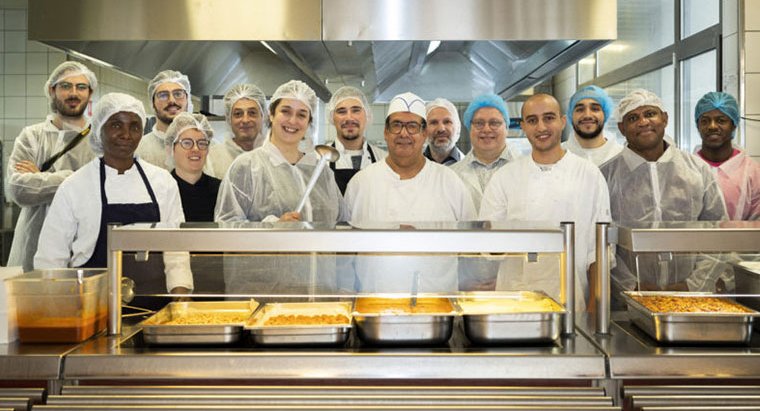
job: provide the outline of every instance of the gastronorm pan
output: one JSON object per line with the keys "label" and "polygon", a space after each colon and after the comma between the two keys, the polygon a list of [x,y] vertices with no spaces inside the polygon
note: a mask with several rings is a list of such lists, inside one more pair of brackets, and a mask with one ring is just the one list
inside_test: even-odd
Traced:
{"label": "gastronorm pan", "polygon": [[[347,341],[352,327],[351,302],[308,302],[306,303],[267,303],[246,323],[245,328],[249,330],[254,344],[265,345],[342,345]],[[346,321],[339,324],[326,324],[322,325],[300,324],[295,319],[291,323],[280,325],[266,325],[269,320],[279,316],[306,316],[313,317],[319,315],[340,316],[345,317]]]}
{"label": "gastronorm pan", "polygon": [[628,307],[628,311],[631,321],[658,342],[675,343],[721,343],[748,344],[751,337],[753,320],[758,313],[731,301],[727,301],[747,310],[747,313],[715,312],[654,312],[633,298],[636,297],[683,297],[696,300],[700,298],[711,297],[717,297],[717,295],[709,293],[659,292],[642,292],[624,291],[622,295]]}
{"label": "gastronorm pan", "polygon": [[448,298],[418,296],[413,307],[411,298],[388,298],[379,296],[377,297],[358,297],[353,313],[358,337],[366,343],[382,345],[426,345],[441,344],[447,342],[451,336],[453,329],[453,319],[458,313],[455,307]]}
{"label": "gastronorm pan", "polygon": [[472,342],[480,344],[515,343],[530,342],[553,342],[560,336],[562,320],[566,312],[562,306],[544,293],[529,291],[518,291],[514,292],[475,292],[465,293],[456,299],[462,316],[465,334]]}
{"label": "gastronorm pan", "polygon": [[[737,294],[749,294],[760,295],[760,261],[744,261],[732,265],[735,273],[736,290]],[[760,310],[760,297],[738,297],[737,301],[753,309]]]}
{"label": "gastronorm pan", "polygon": [[[259,303],[254,300],[246,301],[218,301],[196,302],[174,302],[170,303],[154,315],[139,324],[143,329],[143,339],[148,344],[220,344],[233,343],[240,340],[245,322],[258,307]],[[178,324],[176,322],[190,319],[191,315],[195,317],[202,316],[209,319],[209,323],[205,324],[182,323]],[[229,316],[239,317],[243,320],[230,321]],[[214,315],[220,318],[218,322],[214,321]]]}

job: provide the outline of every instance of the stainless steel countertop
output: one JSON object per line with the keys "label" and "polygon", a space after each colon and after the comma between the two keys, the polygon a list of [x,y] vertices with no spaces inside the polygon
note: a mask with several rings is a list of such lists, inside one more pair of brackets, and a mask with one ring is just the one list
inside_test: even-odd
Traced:
{"label": "stainless steel countertop", "polygon": [[64,355],[78,348],[78,344],[22,344],[18,342],[7,344],[0,344],[0,378],[15,380],[48,380],[60,378]]}
{"label": "stainless steel countertop", "polygon": [[582,335],[564,338],[551,345],[480,348],[469,347],[458,325],[448,345],[431,348],[381,348],[362,346],[360,342],[351,340],[345,348],[320,349],[310,348],[257,348],[243,343],[230,347],[148,347],[141,344],[139,334],[127,335],[138,331],[134,328],[125,327],[124,339],[101,336],[84,344],[66,356],[63,378],[68,379],[154,378],[159,379],[185,378],[264,379],[407,379],[598,379],[605,378],[605,356]]}
{"label": "stainless steel countertop", "polygon": [[630,322],[626,312],[615,312],[613,316],[613,322],[608,336],[599,336],[594,334],[593,318],[586,318],[576,322],[577,329],[584,335],[590,338],[608,356],[610,379],[681,378],[737,378],[752,377],[756,378],[760,376],[760,334],[754,329],[750,345],[703,345],[699,346],[659,344]]}

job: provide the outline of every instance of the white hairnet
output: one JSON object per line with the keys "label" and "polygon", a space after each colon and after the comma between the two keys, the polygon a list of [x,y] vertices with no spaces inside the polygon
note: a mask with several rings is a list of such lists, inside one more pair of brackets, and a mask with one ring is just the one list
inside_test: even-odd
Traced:
{"label": "white hairnet", "polygon": [[75,61],[65,61],[55,68],[51,73],[44,87],[44,93],[48,98],[49,104],[53,112],[56,111],[54,103],[54,93],[50,89],[66,78],[82,75],[86,77],[89,83],[90,89],[94,92],[98,85],[96,76],[90,69],[83,64]]}
{"label": "white hairnet", "polygon": [[631,111],[643,106],[651,106],[659,108],[661,111],[665,112],[665,106],[659,96],[649,90],[641,89],[635,89],[627,95],[619,102],[615,112],[615,117],[617,122],[622,122],[625,115]]}
{"label": "white hairnet", "polygon": [[144,127],[146,119],[146,114],[142,102],[129,95],[121,93],[108,93],[100,98],[93,108],[93,112],[91,121],[92,125],[92,129],[89,135],[89,141],[92,149],[98,157],[103,155],[102,136],[102,127],[114,113],[125,112],[137,114],[141,120],[142,127]]}
{"label": "white hairnet", "polygon": [[197,113],[197,114],[182,112],[177,115],[167,129],[165,133],[165,142],[166,146],[171,147],[174,143],[178,141],[183,132],[189,129],[196,129],[202,132],[206,138],[210,140],[213,136],[213,130],[207,118],[202,114]]}
{"label": "white hairnet", "polygon": [[263,119],[266,112],[267,112],[266,97],[263,91],[257,85],[246,83],[233,86],[224,96],[225,117],[228,124],[231,124],[231,115],[232,109],[236,102],[241,99],[248,99],[254,101],[258,104],[261,117]]}
{"label": "white hairnet", "polygon": [[187,112],[192,112],[193,108],[191,94],[191,87],[189,79],[187,76],[178,71],[172,70],[163,70],[156,75],[150,82],[148,86],[148,94],[152,101],[155,95],[155,90],[161,85],[167,83],[175,83],[180,85],[184,89],[187,94],[188,103],[187,108]]}
{"label": "white hairnet", "polygon": [[333,116],[336,108],[340,103],[347,99],[355,99],[359,101],[364,110],[367,124],[372,122],[372,112],[368,101],[365,94],[358,88],[350,86],[344,86],[335,91],[327,105],[326,116],[329,123],[334,124]]}
{"label": "white hairnet", "polygon": [[455,144],[459,140],[461,128],[461,122],[459,118],[457,110],[453,103],[448,100],[444,98],[437,98],[432,101],[426,104],[426,119],[429,114],[433,109],[438,108],[443,108],[447,110],[451,115],[454,128],[452,135],[452,143]]}
{"label": "white hairnet", "polygon": [[270,107],[274,107],[277,101],[283,98],[295,99],[305,104],[309,108],[312,118],[317,108],[317,97],[314,91],[304,82],[297,80],[292,80],[279,86],[275,91],[270,102]]}

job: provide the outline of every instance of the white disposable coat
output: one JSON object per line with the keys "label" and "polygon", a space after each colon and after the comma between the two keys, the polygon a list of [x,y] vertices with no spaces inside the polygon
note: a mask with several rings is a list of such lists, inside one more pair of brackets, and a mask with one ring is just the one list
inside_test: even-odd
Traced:
{"label": "white disposable coat", "polygon": [[[375,163],[356,174],[349,183],[346,192],[346,199],[350,212],[352,225],[359,227],[370,227],[380,222],[404,223],[413,226],[418,222],[449,222],[475,220],[476,212],[468,191],[456,174],[445,166],[426,160],[425,165],[415,177],[402,180],[385,161]],[[361,292],[411,292],[415,275],[419,277],[419,291],[434,292],[452,292],[458,290],[457,262],[455,257],[435,256],[377,256],[359,255],[356,260],[356,272]]]}
{"label": "white disposable coat", "polygon": [[624,147],[613,138],[607,139],[602,146],[588,149],[581,146],[578,142],[578,138],[574,135],[571,135],[566,142],[562,143],[562,147],[582,158],[587,159],[596,165],[600,166],[607,161],[619,153]]}
{"label": "white disposable coat", "polygon": [[64,180],[95,157],[86,138],[56,161],[48,171],[36,173],[20,173],[14,168],[19,161],[28,160],[41,167],[45,161],[60,151],[73,139],[77,136],[78,131],[62,131],[53,125],[54,115],[49,115],[44,122],[25,127],[15,141],[13,149],[9,158],[6,191],[9,200],[22,207],[14,232],[14,236],[8,261],[8,266],[22,266],[25,272],[32,270],[34,255],[37,249],[39,235],[49,207],[58,188]]}
{"label": "white disposable coat", "polygon": [[[67,179],[60,187],[51,205],[40,236],[40,246],[34,259],[34,269],[76,267],[85,264],[92,255],[98,238],[101,220],[100,165],[99,159],[94,159]],[[178,224],[184,221],[184,215],[176,182],[172,176],[164,170],[138,159],[153,190],[159,207],[160,222]],[[147,203],[152,200],[137,169],[134,165],[122,174],[109,166],[105,167],[106,172],[105,189],[109,204],[132,204]],[[189,254],[182,252],[166,252],[164,257],[167,291],[179,286],[193,289],[193,283],[189,263]]]}
{"label": "white disposable coat", "polygon": [[[725,220],[727,216],[723,198],[718,185],[708,165],[696,157],[669,145],[657,161],[649,162],[627,147],[601,167],[609,188],[612,220],[621,224],[630,224],[668,221]],[[715,264],[698,263],[692,256],[682,256],[642,254],[638,256],[640,281],[662,287],[685,281],[691,291],[714,291],[716,281],[723,270]],[[617,263],[612,272],[613,299],[622,290],[633,290],[637,284],[635,255],[617,246]]]}
{"label": "white disposable coat", "polygon": [[[206,163],[204,167],[204,172],[211,176],[219,179],[223,179],[232,162],[240,155],[246,152],[239,145],[235,143],[230,135],[222,144],[213,144],[209,147],[209,151],[206,159]],[[259,143],[254,149],[261,145]],[[264,139],[259,139],[258,142]]]}
{"label": "white disposable coat", "polygon": [[144,135],[141,140],[135,153],[137,157],[145,161],[168,171],[171,171],[171,167],[167,163],[168,152],[166,146],[165,140],[166,136],[164,132],[158,130],[156,125],[154,123],[153,130],[149,133]]}
{"label": "white disposable coat", "polygon": [[718,166],[709,168],[714,172],[725,201],[728,214],[730,220],[760,220],[760,165],[740,150],[740,153],[732,157]]}
{"label": "white disposable coat", "polygon": [[480,209],[481,201],[485,188],[495,172],[505,165],[518,157],[507,145],[498,158],[490,164],[485,164],[478,160],[473,151],[471,151],[461,160],[449,166],[462,180],[468,188],[476,210]]}
{"label": "white disposable coat", "polygon": [[[609,198],[606,184],[600,171],[594,164],[567,151],[557,163],[550,165],[537,164],[530,155],[522,157],[508,164],[495,173],[485,191],[479,216],[480,220],[503,221],[540,221],[558,225],[564,221],[575,222],[575,247],[576,309],[583,310],[588,296],[587,270],[595,258],[595,223],[610,221]],[[560,297],[559,255],[541,255],[537,262],[529,262],[522,257],[509,257],[502,263],[497,281],[497,289],[526,290],[542,290],[556,299]]]}

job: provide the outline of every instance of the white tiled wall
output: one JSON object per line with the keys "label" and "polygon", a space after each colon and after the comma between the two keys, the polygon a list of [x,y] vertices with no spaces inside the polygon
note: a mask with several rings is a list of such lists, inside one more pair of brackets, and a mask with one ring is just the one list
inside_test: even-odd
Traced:
{"label": "white tiled wall", "polygon": [[[744,87],[745,116],[750,119],[760,120],[760,0],[744,0],[743,19],[744,39]],[[747,152],[760,162],[760,123],[756,121],[744,121],[743,125],[745,132]]]}

